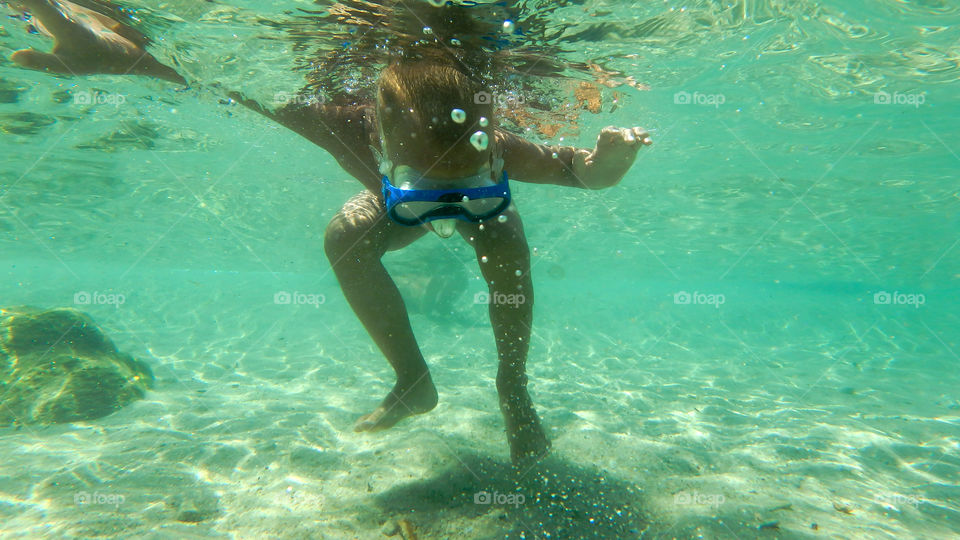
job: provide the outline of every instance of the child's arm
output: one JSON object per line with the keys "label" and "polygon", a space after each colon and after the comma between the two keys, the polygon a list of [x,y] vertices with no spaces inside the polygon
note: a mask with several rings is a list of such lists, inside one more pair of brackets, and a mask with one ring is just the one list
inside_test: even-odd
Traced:
{"label": "child's arm", "polygon": [[497,130],[498,142],[503,150],[504,167],[510,178],[521,182],[544,183],[589,189],[600,189],[616,185],[631,167],[638,151],[642,146],[652,144],[649,134],[641,128],[623,129],[609,127],[602,129],[594,150],[564,146],[550,146],[535,144],[515,135]]}
{"label": "child's arm", "polygon": [[54,2],[47,0],[20,0],[12,3],[16,8],[29,10],[33,18],[33,23],[37,30],[54,38],[55,42],[52,53],[46,53],[31,49],[18,50],[10,57],[15,63],[29,69],[73,75],[94,74],[130,74],[150,76],[180,84],[186,84],[186,80],[172,68],[162,64],[143,49],[148,43],[147,38],[135,30],[109,17],[65,0]]}

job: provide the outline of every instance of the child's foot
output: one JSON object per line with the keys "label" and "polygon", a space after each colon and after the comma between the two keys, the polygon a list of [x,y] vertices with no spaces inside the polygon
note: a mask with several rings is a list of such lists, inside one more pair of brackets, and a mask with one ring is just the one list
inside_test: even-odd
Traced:
{"label": "child's foot", "polygon": [[508,441],[510,446],[511,460],[514,465],[522,467],[532,465],[549,452],[551,445],[537,419],[531,424],[521,426],[513,433],[508,432]]}
{"label": "child's foot", "polygon": [[505,392],[501,397],[501,409],[504,418],[508,442],[510,447],[511,461],[518,466],[534,463],[549,452],[551,444],[544,431],[526,389],[520,389],[510,393]]}
{"label": "child's foot", "polygon": [[413,415],[426,413],[435,408],[438,401],[438,395],[435,387],[430,377],[426,376],[415,385],[410,388],[401,388],[398,383],[374,411],[359,418],[354,425],[354,432],[368,431],[374,432],[390,428],[402,419]]}

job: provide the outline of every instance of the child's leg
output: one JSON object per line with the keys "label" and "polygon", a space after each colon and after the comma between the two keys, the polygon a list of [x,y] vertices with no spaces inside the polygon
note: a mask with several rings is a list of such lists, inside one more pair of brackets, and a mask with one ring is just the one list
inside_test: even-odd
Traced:
{"label": "child's leg", "polygon": [[482,231],[477,225],[458,225],[458,230],[474,247],[481,271],[489,288],[489,311],[499,357],[497,384],[501,412],[504,416],[512,460],[516,463],[527,458],[540,456],[549,449],[550,444],[543,430],[526,387],[527,381],[525,366],[531,333],[533,302],[533,290],[530,272],[530,254],[519,215],[512,205],[504,214],[506,221],[490,220],[484,223]]}
{"label": "child's leg", "polygon": [[386,251],[401,248],[425,234],[426,230],[420,227],[405,227],[394,224],[385,216],[385,208],[377,195],[365,190],[347,202],[326,228],[324,248],[345,296],[351,307],[396,372],[398,382],[380,405],[372,412],[358,419],[354,427],[355,431],[375,431],[388,428],[407,416],[424,413],[434,408],[437,402],[437,393],[411,328],[404,303],[398,289],[382,264],[381,257]]}

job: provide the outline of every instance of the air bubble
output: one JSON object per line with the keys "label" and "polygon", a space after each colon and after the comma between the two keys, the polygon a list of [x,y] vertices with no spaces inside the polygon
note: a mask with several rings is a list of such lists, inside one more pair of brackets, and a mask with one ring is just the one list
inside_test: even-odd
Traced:
{"label": "air bubble", "polygon": [[479,125],[482,127],[486,127],[489,123],[488,119],[485,117],[480,117],[479,121]]}
{"label": "air bubble", "polygon": [[451,45],[456,46],[454,47],[459,47],[461,46],[461,42],[460,40],[456,38],[452,38],[450,41]]}
{"label": "air bubble", "polygon": [[484,256],[481,257],[481,262],[483,263],[487,263],[488,261],[488,257],[484,255]]}
{"label": "air bubble", "polygon": [[487,149],[488,145],[488,135],[483,131],[476,131],[470,138],[470,142],[473,147],[479,151],[483,151]]}
{"label": "air bubble", "polygon": [[551,155],[551,156],[553,159],[557,159],[558,158],[558,154],[555,152],[554,151]]}
{"label": "air bubble", "polygon": [[482,224],[480,224],[478,228],[481,232],[482,231],[485,229],[485,226]]}
{"label": "air bubble", "polygon": [[442,7],[446,4],[446,0],[428,0],[431,5],[435,7]]}
{"label": "air bubble", "polygon": [[522,276],[522,271],[519,269],[518,268],[515,272],[515,275],[519,277],[520,276]]}
{"label": "air bubble", "polygon": [[511,35],[514,31],[515,26],[513,22],[514,21],[512,21],[508,19],[503,22],[503,28],[504,32],[511,33]]}
{"label": "air bubble", "polygon": [[455,122],[459,124],[463,123],[466,119],[466,113],[462,109],[456,108],[451,111],[451,119]]}
{"label": "air bubble", "polygon": [[497,220],[501,223],[505,223],[508,219],[506,215],[502,214],[498,216]]}
{"label": "air bubble", "polygon": [[431,27],[424,27],[422,30],[423,34],[428,35],[432,35],[433,33],[433,31]]}

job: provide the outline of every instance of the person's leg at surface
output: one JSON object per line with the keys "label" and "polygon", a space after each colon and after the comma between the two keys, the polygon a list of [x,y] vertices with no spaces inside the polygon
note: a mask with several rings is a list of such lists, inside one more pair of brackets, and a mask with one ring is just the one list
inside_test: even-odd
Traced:
{"label": "person's leg at surface", "polygon": [[437,392],[412,330],[405,305],[398,289],[380,260],[386,251],[400,249],[425,234],[426,230],[421,227],[406,227],[395,224],[386,217],[384,206],[378,195],[366,190],[348,201],[326,227],[324,249],[347,301],[378,347],[396,372],[397,382],[379,406],[372,412],[359,418],[354,427],[354,431],[376,431],[389,428],[405,417],[430,411],[437,404]]}
{"label": "person's leg at surface", "polygon": [[498,351],[498,371],[496,379],[500,408],[504,418],[512,462],[517,463],[541,456],[549,450],[550,443],[544,432],[528,392],[525,368],[531,333],[533,302],[533,288],[530,273],[530,254],[519,215],[513,205],[500,216],[507,220],[492,219],[485,222],[482,227],[471,224],[458,225],[459,233],[474,246],[481,271],[489,288],[489,312]]}

